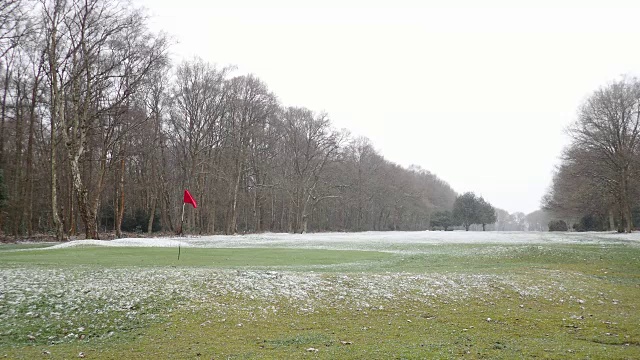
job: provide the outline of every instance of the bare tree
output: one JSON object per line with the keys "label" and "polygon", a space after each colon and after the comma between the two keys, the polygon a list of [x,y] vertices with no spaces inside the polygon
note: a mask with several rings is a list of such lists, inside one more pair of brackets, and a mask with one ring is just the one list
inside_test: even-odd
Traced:
{"label": "bare tree", "polygon": [[364,224],[370,220],[366,210],[371,206],[371,203],[376,194],[374,190],[375,182],[379,181],[378,176],[384,160],[379,156],[368,139],[364,138],[357,138],[348,145],[347,152],[347,156],[352,162],[355,172],[352,177],[353,181],[353,192],[356,209],[355,222],[355,229],[360,232],[366,228]]}
{"label": "bare tree", "polygon": [[19,46],[24,36],[32,29],[33,25],[32,18],[30,17],[25,5],[25,1],[21,0],[5,0],[0,3],[0,59],[4,58],[9,51]]}
{"label": "bare tree", "polygon": [[51,208],[53,225],[55,229],[56,237],[59,241],[63,240],[64,236],[63,224],[58,211],[57,149],[58,141],[59,124],[64,124],[66,114],[63,87],[61,83],[65,81],[64,76],[64,66],[61,59],[61,54],[63,51],[59,43],[64,41],[65,33],[61,30],[64,16],[63,2],[57,1],[50,2],[42,0],[42,16],[44,25],[47,32],[46,53],[48,65],[46,72],[49,84],[50,127],[51,187]]}
{"label": "bare tree", "polygon": [[622,231],[631,232],[633,226],[631,215],[631,181],[638,176],[637,160],[640,147],[640,82],[634,78],[624,78],[598,90],[587,100],[580,110],[578,119],[570,129],[570,134],[573,139],[573,146],[569,152],[569,156],[575,153],[574,160],[579,161],[579,156],[586,157],[591,168],[599,171],[593,172],[583,165],[581,174],[600,180],[604,188],[612,191],[621,215]]}
{"label": "bare tree", "polygon": [[323,181],[323,171],[326,166],[337,159],[338,150],[344,140],[344,136],[332,129],[326,114],[314,115],[310,110],[302,108],[288,108],[284,115],[284,130],[282,146],[282,154],[284,155],[283,178],[286,184],[285,188],[290,199],[291,208],[290,229],[295,232],[303,233],[307,231],[309,216],[315,206],[321,201],[335,195],[321,192],[319,186]]}
{"label": "bare tree", "polygon": [[198,207],[195,212],[198,217],[188,216],[187,223],[192,227],[197,219],[201,229],[205,218],[210,222],[215,221],[215,193],[205,192],[204,189],[217,174],[217,167],[221,154],[221,146],[228,133],[225,129],[223,119],[227,111],[229,91],[227,80],[228,74],[233,69],[229,67],[218,69],[198,58],[189,62],[185,62],[178,66],[176,73],[176,79],[172,93],[172,105],[170,116],[171,139],[177,163],[181,170],[178,186],[185,188],[192,188],[193,193],[200,197],[202,206]]}
{"label": "bare tree", "polygon": [[254,170],[252,176],[248,176],[252,169],[248,160],[252,147],[257,146],[267,125],[267,120],[277,111],[277,101],[274,95],[269,92],[265,84],[253,76],[241,76],[229,80],[229,98],[225,124],[227,130],[226,143],[231,161],[227,163],[227,169],[230,199],[227,208],[227,217],[225,233],[232,234],[237,232],[238,208],[238,199],[242,180],[246,178],[256,192],[259,181],[259,171]]}
{"label": "bare tree", "polygon": [[171,224],[168,213],[170,204],[165,201],[169,198],[166,180],[166,168],[165,164],[166,140],[165,132],[163,131],[164,117],[168,107],[168,92],[169,82],[167,74],[169,66],[157,69],[145,82],[141,98],[150,120],[143,136],[137,138],[145,142],[139,145],[143,150],[145,159],[149,164],[150,170],[148,178],[144,185],[149,194],[149,216],[147,224],[147,233],[151,233],[154,225],[156,210],[160,202],[161,216],[165,218],[166,225],[170,228]]}
{"label": "bare tree", "polygon": [[556,169],[551,187],[542,200],[542,207],[553,212],[556,217],[566,219],[570,223],[587,214],[597,214],[603,216],[609,216],[610,229],[615,229],[614,217],[619,217],[618,225],[622,228],[622,223],[617,198],[618,186],[616,173],[606,166],[600,166],[600,157],[598,153],[581,147],[576,143],[564,150],[563,163]]}
{"label": "bare tree", "polygon": [[165,62],[167,43],[164,38],[151,36],[145,26],[145,19],[138,11],[132,10],[120,2],[104,0],[70,1],[56,0],[45,4],[45,12],[51,23],[50,33],[53,40],[49,42],[50,76],[56,77],[54,101],[58,101],[56,121],[64,142],[74,187],[87,238],[97,238],[97,212],[108,164],[114,157],[114,145],[118,143],[118,137],[128,130],[120,126],[118,121],[125,102],[137,89],[141,82],[153,68]]}
{"label": "bare tree", "polygon": [[[189,188],[198,200],[199,208],[188,213],[186,225],[199,232],[278,231],[302,232],[340,230],[351,231],[428,228],[432,212],[451,210],[456,194],[446,183],[420,167],[405,168],[384,159],[365,138],[350,140],[347,132],[334,130],[327,115],[302,108],[283,108],[264,83],[254,75],[230,76],[232,67],[219,68],[196,59],[171,70],[166,61],[167,40],[148,32],[145,17],[125,0],[40,0],[27,2],[7,0],[0,7],[0,19],[11,19],[0,23],[0,98],[2,106],[0,124],[0,159],[10,195],[7,221],[0,224],[2,230],[20,234],[54,229],[58,240],[76,233],[81,218],[87,238],[98,238],[98,229],[114,229],[118,237],[131,228],[153,232],[158,210],[163,230],[173,230],[182,188]],[[38,13],[40,21],[30,21],[28,16]]]}

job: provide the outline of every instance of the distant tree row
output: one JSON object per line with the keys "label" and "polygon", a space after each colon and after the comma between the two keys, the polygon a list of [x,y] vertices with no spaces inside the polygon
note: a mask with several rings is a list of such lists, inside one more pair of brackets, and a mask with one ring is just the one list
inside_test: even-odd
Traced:
{"label": "distant tree row", "polygon": [[620,232],[631,232],[635,226],[640,224],[640,82],[637,78],[624,77],[597,90],[586,100],[579,110],[577,119],[569,129],[571,144],[564,150],[561,163],[558,167],[554,176],[552,185],[542,201],[544,207],[552,211],[560,217],[574,219],[574,230],[597,230],[616,229]]}
{"label": "distant tree row", "polygon": [[0,5],[0,164],[5,192],[1,194],[0,230],[15,237],[50,232],[60,240],[83,232],[87,238],[97,238],[100,231],[112,231],[120,237],[123,231],[175,231],[179,223],[183,189],[188,188],[200,205],[186,213],[185,230],[192,233],[207,233],[396,230],[428,230],[433,213],[452,209],[457,195],[445,181],[418,167],[404,168],[385,160],[370,141],[333,128],[329,116],[305,108],[284,106],[257,76],[236,74],[232,67],[219,67],[198,59],[171,66],[167,55],[170,45],[165,35],[150,32],[145,15],[122,0],[9,0]]}
{"label": "distant tree row", "polygon": [[[502,209],[494,208],[495,220],[491,221],[485,220],[484,227],[481,221],[476,221],[469,226],[469,230],[477,231],[481,230],[494,231],[548,231],[550,222],[554,218],[555,214],[543,209],[537,210],[528,214],[520,212],[510,213]],[[433,214],[431,224],[433,229],[438,229],[447,230],[459,227],[464,228],[462,221],[454,217],[452,211],[440,211]],[[578,230],[583,228],[575,228]]]}
{"label": "distant tree row", "polygon": [[484,232],[487,224],[494,224],[497,220],[496,211],[491,204],[485,201],[482,197],[477,197],[473,192],[467,192],[457,197],[453,205],[453,211],[443,211],[435,213],[431,222],[432,227],[437,228],[443,228],[446,232],[450,226],[463,226],[467,232],[473,224],[481,225]]}

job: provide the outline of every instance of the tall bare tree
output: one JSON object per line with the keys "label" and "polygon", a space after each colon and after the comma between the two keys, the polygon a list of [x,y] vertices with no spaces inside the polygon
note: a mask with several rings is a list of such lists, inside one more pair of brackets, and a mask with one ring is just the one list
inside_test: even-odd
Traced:
{"label": "tall bare tree", "polygon": [[172,94],[172,107],[170,117],[171,139],[180,171],[178,188],[190,188],[194,194],[204,196],[200,201],[202,205],[195,210],[197,217],[188,216],[187,222],[190,226],[194,226],[197,219],[199,228],[207,227],[203,222],[215,222],[215,214],[216,194],[202,191],[217,174],[216,170],[221,156],[221,145],[228,133],[224,127],[223,119],[227,112],[229,91],[227,79],[231,68],[225,68],[219,69],[199,59],[183,63],[176,69],[176,78]]}
{"label": "tall bare tree", "polygon": [[227,164],[227,170],[222,172],[227,173],[230,194],[227,209],[227,216],[225,233],[230,234],[236,233],[239,210],[240,187],[244,180],[257,191],[260,173],[256,168],[249,177],[252,169],[249,159],[251,152],[261,141],[268,121],[277,110],[277,101],[274,95],[269,92],[265,84],[252,75],[233,78],[229,82],[229,95],[228,108],[225,122],[228,136],[226,136],[227,153],[231,159]]}
{"label": "tall bare tree", "polygon": [[328,192],[320,186],[328,180],[323,176],[325,167],[337,159],[338,151],[344,140],[344,136],[331,128],[327,115],[323,113],[316,115],[308,109],[300,108],[288,108],[284,114],[284,130],[282,146],[282,153],[284,157],[283,175],[291,206],[290,229],[295,232],[303,233],[307,232],[309,217],[314,208],[320,201],[337,195]]}
{"label": "tall bare tree", "polygon": [[58,103],[56,121],[64,142],[74,187],[87,238],[98,238],[97,215],[99,202],[109,161],[114,158],[114,145],[118,143],[118,137],[127,130],[119,126],[120,114],[126,109],[123,105],[153,68],[166,62],[167,42],[165,38],[152,36],[146,28],[145,19],[140,12],[129,8],[123,2],[104,0],[69,1],[55,0],[45,5],[45,11],[52,20],[56,14],[56,21],[51,21],[52,27],[50,31],[56,39],[49,43],[49,55],[56,71],[50,67],[53,76],[57,77],[55,93]]}
{"label": "tall bare tree", "polygon": [[5,0],[0,3],[0,59],[4,58],[8,52],[20,45],[24,37],[34,27],[32,19],[28,11],[26,1],[20,0]]}
{"label": "tall bare tree", "polygon": [[[638,158],[640,150],[640,81],[635,78],[624,78],[594,92],[580,109],[578,118],[569,131],[574,143],[568,152],[568,156],[578,163],[583,160],[583,164],[580,168],[582,175],[600,180],[600,184],[605,188],[612,191],[621,216],[621,231],[630,232],[633,227],[631,215],[631,202],[632,182],[640,175],[638,165]],[[585,160],[590,166],[585,166]]]}

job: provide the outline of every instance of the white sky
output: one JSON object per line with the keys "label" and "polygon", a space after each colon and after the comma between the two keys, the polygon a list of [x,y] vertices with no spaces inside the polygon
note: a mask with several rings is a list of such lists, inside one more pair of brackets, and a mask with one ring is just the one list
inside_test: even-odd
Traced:
{"label": "white sky", "polygon": [[171,49],[176,62],[198,56],[212,63],[237,65],[240,73],[253,73],[263,80],[285,105],[304,106],[316,111],[327,110],[335,126],[369,138],[386,159],[406,166],[416,164],[438,175],[458,192],[474,191],[499,208],[528,213],[538,208],[540,199],[550,184],[553,168],[567,140],[564,129],[574,119],[579,105],[592,91],[623,74],[637,74],[640,66],[640,1],[413,1],[279,0],[271,1],[225,0],[134,0],[148,9],[153,29],[168,32],[179,42]]}

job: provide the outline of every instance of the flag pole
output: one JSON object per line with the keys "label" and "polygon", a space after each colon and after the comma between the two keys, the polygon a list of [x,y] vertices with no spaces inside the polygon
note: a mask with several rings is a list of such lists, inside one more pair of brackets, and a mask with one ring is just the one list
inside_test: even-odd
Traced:
{"label": "flag pole", "polygon": [[[186,203],[183,202],[181,219],[180,232],[180,236],[183,236],[184,216],[185,208]],[[179,242],[178,251],[178,261],[180,257],[181,248]]]}
{"label": "flag pole", "polygon": [[181,219],[180,234],[182,237],[183,233],[184,215],[185,211],[185,207],[186,203],[183,202],[182,211]]}
{"label": "flag pole", "polygon": [[[186,188],[184,191],[184,195],[183,202],[181,219],[180,230],[180,236],[184,236],[184,221],[185,207],[186,203],[188,203],[192,205],[194,209],[198,207],[195,200],[188,191]],[[180,256],[180,246],[179,244],[179,247],[178,260]]]}

